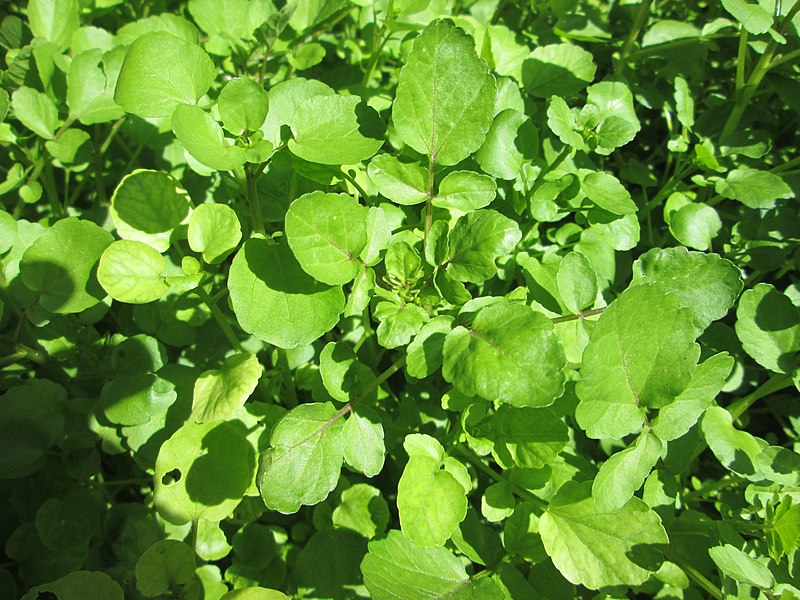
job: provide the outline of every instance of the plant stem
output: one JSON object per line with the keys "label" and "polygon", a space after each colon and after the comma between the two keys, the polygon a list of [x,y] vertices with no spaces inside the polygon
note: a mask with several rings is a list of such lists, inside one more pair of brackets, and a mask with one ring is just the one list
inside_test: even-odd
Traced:
{"label": "plant stem", "polygon": [[734,421],[741,417],[749,408],[754,403],[758,400],[790,386],[793,384],[791,376],[783,374],[774,375],[754,391],[747,395],[733,402],[727,409],[731,414]]}
{"label": "plant stem", "polygon": [[621,52],[620,64],[624,70],[625,66],[625,61],[631,53],[633,46],[638,38],[641,31],[647,21],[653,0],[643,0],[640,6],[631,29]]}
{"label": "plant stem", "polygon": [[245,194],[250,208],[254,231],[266,237],[267,237],[260,204],[257,193],[256,177],[253,172],[251,164],[249,163],[245,165]]}
{"label": "plant stem", "polygon": [[607,307],[599,307],[601,308],[591,309],[592,310],[578,312],[577,314],[568,315],[551,319],[552,323],[556,324],[576,320],[584,320],[585,318],[603,313]]}
{"label": "plant stem", "polygon": [[668,559],[678,565],[681,569],[685,571],[689,578],[693,580],[698,586],[704,590],[713,598],[717,600],[722,600],[723,596],[722,591],[700,572],[678,555],[671,552],[667,555]]}
{"label": "plant stem", "polygon": [[278,348],[278,365],[280,369],[283,382],[283,386],[288,396],[286,404],[291,407],[298,406],[298,398],[291,371],[289,366],[288,357],[286,350],[282,348]]}
{"label": "plant stem", "polygon": [[735,85],[737,96],[745,85],[746,62],[747,54],[748,33],[746,29],[742,28],[740,32],[737,56],[736,75]]}
{"label": "plant stem", "polygon": [[219,326],[228,341],[235,350],[240,353],[244,351],[240,341],[222,312],[217,305],[215,300],[211,296],[201,285],[193,290],[200,298],[208,308],[212,316]]}
{"label": "plant stem", "polygon": [[432,204],[434,181],[435,157],[431,156],[429,160],[428,173],[428,185],[425,212],[425,219],[423,237],[423,254],[424,256],[427,249],[428,238],[432,226]]}
{"label": "plant stem", "polygon": [[359,185],[353,176],[348,173],[343,169],[340,170],[343,176],[356,190],[360,196],[366,200],[367,194],[363,188]]}

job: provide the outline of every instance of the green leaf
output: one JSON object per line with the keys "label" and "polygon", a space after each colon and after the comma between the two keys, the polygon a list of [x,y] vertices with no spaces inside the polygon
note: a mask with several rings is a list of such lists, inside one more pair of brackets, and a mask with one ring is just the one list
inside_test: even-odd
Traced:
{"label": "green leaf", "polygon": [[634,493],[640,488],[661,456],[662,450],[662,441],[649,431],[643,431],[633,443],[623,450],[614,454],[602,464],[592,486],[592,493],[596,510],[601,513],[618,511],[632,498]]}
{"label": "green leaf", "polygon": [[136,564],[136,582],[137,588],[141,594],[147,597],[156,597],[165,594],[169,591],[172,584],[184,585],[194,576],[195,564],[194,552],[188,545],[178,540],[166,539],[155,543],[144,552]]}
{"label": "green leaf", "polygon": [[112,235],[91,222],[71,217],[57,222],[49,228],[27,249],[20,263],[20,270],[25,287],[40,294],[38,305],[51,312],[66,314],[81,312],[98,304],[106,295],[99,284],[94,271],[98,261],[113,241]]}
{"label": "green leaf", "polygon": [[495,414],[491,417],[490,426],[493,432],[492,441],[492,453],[499,465],[505,469],[516,467],[538,469],[550,464],[566,445],[569,440],[569,431],[565,423],[548,408],[518,408],[507,406],[500,406]]}
{"label": "green leaf", "polygon": [[309,162],[330,165],[356,164],[373,156],[384,143],[385,125],[376,111],[356,96],[330,95],[320,95],[309,98],[297,107],[289,122],[294,138],[288,141],[288,148],[293,154]]}
{"label": "green leaf", "polygon": [[550,320],[524,305],[500,302],[479,310],[470,328],[459,326],[447,335],[444,346],[443,378],[471,397],[477,395],[487,400],[503,402],[516,406],[549,406],[562,393],[564,382],[564,352],[555,334]]}
{"label": "green leaf", "polygon": [[78,120],[85,125],[107,122],[121,118],[125,111],[114,100],[114,93],[123,55],[119,52],[108,53],[105,57],[100,49],[92,49],[81,53],[72,60],[67,77],[67,101],[70,117]]}
{"label": "green leaf", "polygon": [[61,49],[66,48],[69,44],[72,34],[80,27],[79,16],[79,4],[77,0],[29,0],[27,7],[28,23],[34,37],[42,37],[55,44]]}
{"label": "green leaf", "polygon": [[58,111],[52,99],[45,94],[29,87],[21,87],[13,92],[11,99],[11,105],[14,111],[14,116],[27,128],[46,140],[53,140],[55,131],[58,126]]}
{"label": "green leaf", "polygon": [[428,171],[418,163],[412,162],[402,162],[398,158],[388,154],[380,154],[372,159],[367,170],[369,176],[375,184],[379,193],[393,202],[403,205],[414,205],[425,201],[428,197],[429,177]]}
{"label": "green leaf", "polygon": [[342,435],[345,443],[344,452],[344,459],[349,466],[368,477],[373,477],[383,470],[385,452],[383,427],[376,411],[368,407],[356,406],[351,409],[350,415],[347,419],[342,429]]}
{"label": "green leaf", "polygon": [[462,464],[451,458],[446,461],[443,447],[433,438],[419,434],[412,434],[406,437],[404,447],[409,455],[409,460],[398,483],[397,502],[402,531],[416,546],[423,548],[444,545],[466,515],[468,505],[466,495],[468,491],[459,480],[458,474],[452,474],[451,469],[461,470],[469,482],[469,476]]}
{"label": "green leaf", "polygon": [[670,215],[669,229],[675,239],[686,246],[698,250],[705,251],[710,249],[712,241],[718,234],[722,227],[721,219],[715,209],[703,203],[691,203],[683,206]]}
{"label": "green leaf", "polygon": [[122,179],[111,198],[111,214],[119,236],[124,239],[142,242],[163,253],[169,248],[172,231],[188,217],[191,209],[191,201],[186,192],[172,176],[162,171],[137,169]]}
{"label": "green leaf", "polygon": [[247,432],[243,424],[237,420],[201,424],[188,422],[178,429],[160,448],[155,466],[153,500],[160,515],[168,522],[179,525],[201,518],[213,521],[219,521],[228,517],[253,485],[256,472],[255,450],[246,436]]}
{"label": "green leaf", "polygon": [[162,31],[142,34],[128,49],[119,75],[114,100],[128,112],[143,117],[168,117],[182,104],[193,104],[206,93],[216,76],[217,70],[209,56],[199,46]]}
{"label": "green leaf", "polygon": [[65,165],[70,165],[76,162],[83,164],[88,160],[91,149],[90,137],[88,133],[81,129],[68,129],[56,140],[46,141],[45,147],[50,155],[58,161]]}
{"label": "green leaf", "polygon": [[627,290],[612,303],[596,323],[585,351],[576,389],[580,402],[576,411],[577,422],[592,439],[621,438],[640,431],[644,422],[644,408],[657,408],[672,403],[689,383],[699,355],[699,348],[694,341],[701,332],[692,324],[692,311],[682,308],[675,296],[665,296],[658,286],[635,286]]}
{"label": "green leaf", "polygon": [[603,81],[588,88],[587,106],[595,107],[594,119],[600,121],[595,130],[597,143],[596,154],[607,155],[617,148],[622,146],[633,140],[641,127],[633,105],[633,96],[628,86],[620,81]]}
{"label": "green leaf", "polygon": [[290,600],[290,598],[280,591],[272,589],[268,589],[257,586],[248,586],[250,587],[235,589],[230,591],[221,596],[219,600]]}
{"label": "green leaf", "polygon": [[218,100],[219,113],[226,129],[236,135],[241,135],[244,131],[253,132],[259,130],[265,121],[269,106],[269,101],[267,93],[261,85],[249,78],[234,78],[227,83],[220,93]]}
{"label": "green leaf", "polygon": [[289,245],[303,270],[317,280],[330,285],[341,285],[354,279],[362,265],[359,256],[367,243],[367,222],[369,210],[348,194],[335,194],[316,191],[302,196],[292,202],[286,215],[286,235]]}
{"label": "green leaf", "polygon": [[242,166],[246,160],[245,149],[238,146],[227,145],[220,125],[207,113],[200,107],[181,103],[175,110],[172,116],[172,128],[178,140],[186,149],[189,154],[202,164],[213,169],[223,171],[232,171]]}
{"label": "green leaf", "polygon": [[308,345],[335,326],[344,308],[345,300],[341,287],[331,287],[316,281],[303,271],[286,243],[277,243],[260,239],[251,239],[245,243],[236,255],[231,266],[228,281],[231,303],[240,325],[244,330],[269,343],[288,349]]}
{"label": "green leaf", "polygon": [[764,589],[771,589],[774,583],[774,578],[767,565],[753,558],[741,550],[730,544],[713,547],[708,550],[708,554],[722,573],[738,582]]}
{"label": "green leaf", "polygon": [[433,205],[444,209],[468,212],[488,206],[495,198],[497,187],[495,181],[490,177],[470,171],[452,171],[440,182],[437,195],[432,200]]}
{"label": "green leaf", "polygon": [[407,345],[429,319],[429,314],[424,308],[416,304],[406,303],[397,304],[393,302],[379,302],[372,314],[380,323],[376,331],[378,343],[385,348],[395,348]]}
{"label": "green leaf", "polygon": [[60,600],[124,600],[124,592],[117,582],[104,572],[80,570],[70,573],[54,581],[33,587],[21,599],[26,600],[35,600],[47,593],[53,594]]}
{"label": "green leaf", "polygon": [[541,518],[539,529],[547,552],[562,575],[572,583],[594,589],[618,585],[634,586],[644,583],[656,569],[657,565],[651,565],[653,550],[647,546],[669,542],[658,515],[639,499],[633,498],[619,510],[604,512],[597,509],[591,496],[591,484],[568,482],[559,491]]}
{"label": "green leaf", "polygon": [[774,372],[789,373],[796,367],[796,357],[800,347],[800,309],[784,294],[775,289],[771,284],[761,283],[743,293],[736,311],[737,319],[735,329],[744,350],[760,365]]}
{"label": "green leaf", "polygon": [[261,454],[258,476],[258,484],[263,500],[270,509],[286,514],[296,513],[302,505],[312,505],[323,501],[334,488],[338,482],[344,454],[345,441],[341,431],[343,424],[335,407],[330,402],[302,404],[289,411],[273,429],[270,440],[271,448]]}
{"label": "green leaf", "polygon": [[384,539],[369,542],[369,553],[364,557],[361,566],[365,584],[374,600],[394,600],[400,598],[407,600],[427,600],[431,598],[453,597],[458,592],[472,587],[470,580],[461,561],[449,551],[443,547],[419,548],[402,531],[390,530]]}
{"label": "green leaf", "polygon": [[690,129],[694,127],[695,119],[695,106],[691,91],[685,78],[676,75],[674,82],[676,110],[676,115],[679,121],[685,128]]}
{"label": "green leaf", "polygon": [[226,205],[220,204],[200,204],[193,212],[189,220],[187,235],[189,246],[193,251],[202,253],[204,262],[211,264],[218,264],[224,261],[228,256],[238,245],[242,237],[241,227],[238,217],[233,209]]}
{"label": "green leaf", "polygon": [[449,20],[435,20],[428,25],[416,39],[406,64],[401,70],[392,113],[393,126],[401,140],[416,151],[427,155],[434,164],[456,165],[480,147],[492,123],[496,86],[494,78],[488,71],[486,63],[477,56],[473,39]]}
{"label": "green leaf", "polygon": [[141,242],[123,240],[114,242],[106,248],[101,257],[97,271],[97,279],[108,294],[115,300],[133,304],[145,304],[159,299],[169,290],[165,278],[166,262],[163,256],[151,247]]}
{"label": "green leaf", "polygon": [[176,401],[177,397],[174,385],[170,382],[155,375],[146,373],[131,375],[122,375],[115,378],[104,385],[100,395],[101,405],[105,416],[111,423],[130,426],[144,424],[151,420],[153,414],[161,414]]}
{"label": "green leaf", "polygon": [[333,512],[332,521],[336,527],[346,528],[357,532],[369,539],[384,532],[388,524],[390,516],[388,505],[383,498],[379,489],[364,483],[358,483],[342,492],[340,502]]}
{"label": "green leaf", "polygon": [[567,97],[575,95],[586,87],[595,77],[596,67],[591,53],[576,45],[570,44],[553,44],[536,47],[523,64],[522,75],[525,91],[536,97],[547,98],[554,96]]}
{"label": "green leaf", "polygon": [[421,379],[429,376],[442,366],[445,335],[451,331],[454,318],[442,315],[431,320],[423,326],[408,346],[406,354],[406,369],[409,375]]}
{"label": "green leaf", "polygon": [[527,115],[514,109],[505,109],[495,117],[482,145],[474,157],[483,171],[499,179],[513,180],[517,177],[526,162],[536,157],[539,147],[539,133]]}
{"label": "green leaf", "polygon": [[268,92],[269,108],[266,118],[260,129],[264,133],[265,139],[271,142],[276,148],[281,142],[281,127],[290,123],[296,109],[307,100],[312,97],[335,94],[334,90],[327,85],[317,80],[307,80],[303,78],[292,78],[277,85]]}
{"label": "green leaf", "polygon": [[93,492],[86,488],[74,488],[63,499],[52,497],[47,499],[36,512],[35,525],[40,538],[46,547],[56,551],[67,552],[76,548],[87,545],[100,527],[103,505],[99,498]]}
{"label": "green leaf", "polygon": [[592,307],[597,297],[598,289],[597,276],[589,260],[581,254],[576,252],[571,252],[564,257],[559,265],[556,278],[559,295],[565,307],[573,314],[579,314],[583,309]]}
{"label": "green leaf", "polygon": [[795,194],[785,181],[778,175],[767,171],[763,171],[747,167],[739,167],[729,172],[724,180],[717,181],[715,188],[716,192],[726,198],[737,200],[749,208],[758,209],[773,208],[776,204],[776,200],[794,198]]}
{"label": "green leaf", "polygon": [[547,111],[547,123],[552,132],[557,136],[562,143],[577,150],[584,150],[586,147],[582,136],[577,130],[577,118],[575,113],[560,96],[552,96],[549,100]]}
{"label": "green leaf", "polygon": [[714,254],[691,252],[684,248],[679,247],[664,249],[654,248],[638,258],[633,267],[633,277],[632,286],[642,284],[659,286],[664,293],[676,297],[681,305],[694,313],[694,320],[697,326],[704,330],[712,322],[725,316],[734,303],[742,288],[741,272],[733,263]]}
{"label": "green leaf", "polygon": [[606,172],[591,172],[582,179],[581,188],[588,198],[598,206],[614,214],[621,215],[636,214],[637,208],[629,193],[617,178]]}
{"label": "green leaf", "polygon": [[664,441],[672,441],[682,436],[692,428],[723,388],[734,365],[734,359],[724,351],[709,358],[699,365],[692,375],[690,382],[674,402],[660,409],[658,416],[653,423],[652,430],[654,434]]}
{"label": "green leaf", "polygon": [[766,442],[734,427],[732,415],[726,409],[716,406],[712,406],[706,410],[701,423],[701,431],[708,446],[723,466],[738,474],[756,481],[763,479],[763,475],[756,471],[757,458],[767,446]]}
{"label": "green leaf", "polygon": [[[365,387],[371,383],[374,377],[371,369],[359,361],[357,356],[351,346],[343,342],[335,343],[331,342],[325,346],[320,354],[320,373],[324,385],[331,397],[340,402],[347,402],[357,399],[361,400],[361,395]],[[374,394],[369,394],[364,400],[374,399]]]}
{"label": "green leaf", "polygon": [[745,0],[722,0],[722,5],[728,13],[729,13],[742,24],[749,34],[759,35],[767,32],[772,27],[773,19],[771,12],[764,7],[756,3]]}
{"label": "green leaf", "polygon": [[497,274],[495,260],[510,253],[521,240],[522,234],[518,224],[514,221],[493,210],[485,209],[469,213],[458,220],[448,235],[448,249],[446,265],[448,275],[460,282],[481,283]]}
{"label": "green leaf", "polygon": [[231,355],[227,358],[219,370],[210,370],[203,373],[195,382],[192,409],[192,417],[199,423],[204,423],[222,420],[231,417],[236,410],[241,407],[254,391],[262,374],[263,369],[256,356],[247,353]]}

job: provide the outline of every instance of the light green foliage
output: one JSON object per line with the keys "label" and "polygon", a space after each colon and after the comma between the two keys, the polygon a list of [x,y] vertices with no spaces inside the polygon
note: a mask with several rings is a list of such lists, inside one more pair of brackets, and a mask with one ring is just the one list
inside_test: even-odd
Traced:
{"label": "light green foliage", "polygon": [[758,455],[768,446],[764,441],[736,428],[733,424],[733,419],[730,413],[724,408],[712,406],[705,413],[701,422],[701,431],[706,442],[713,453],[724,466],[734,472],[758,481],[762,478],[760,473],[756,473],[756,464]]}
{"label": "light green foliage", "polygon": [[385,126],[375,110],[362,102],[358,97],[338,95],[317,95],[306,100],[296,108],[289,122],[293,135],[288,144],[289,150],[298,157],[311,162],[329,165],[356,164],[373,156],[383,144]]}
{"label": "light green foliage", "polygon": [[236,214],[230,207],[220,204],[203,204],[194,209],[189,220],[187,235],[189,245],[194,252],[202,253],[204,261],[210,264],[218,264],[224,261],[228,256],[238,245],[242,237],[241,225]]}
{"label": "light green foliage", "polygon": [[281,143],[281,127],[290,123],[296,109],[307,100],[314,97],[331,95],[335,93],[333,89],[320,81],[301,78],[294,78],[280,83],[269,90],[268,95],[269,109],[265,120],[260,129],[264,134],[266,139],[276,146]]}
{"label": "light green foliage", "polygon": [[773,586],[774,579],[766,564],[755,559],[736,547],[729,544],[722,545],[709,549],[709,555],[721,572],[739,582],[765,589]]}
{"label": "light green foliage", "polygon": [[466,515],[467,507],[466,494],[469,490],[465,487],[463,481],[470,481],[464,466],[453,458],[445,458],[444,449],[435,439],[419,434],[412,434],[405,439],[404,447],[410,458],[399,481],[397,503],[402,531],[415,545],[422,548],[443,545]]}
{"label": "light green foliage", "polygon": [[208,89],[216,76],[216,70],[209,56],[198,46],[165,32],[158,31],[141,35],[128,49],[118,79],[114,99],[127,112],[143,117],[167,117],[181,104],[194,104]]}
{"label": "light green foliage", "polygon": [[114,91],[124,55],[117,50],[105,55],[99,49],[90,49],[73,58],[67,77],[67,102],[71,118],[79,120],[85,126],[114,120],[124,116],[124,111],[114,100]]}
{"label": "light green foliage", "polygon": [[106,296],[96,279],[94,271],[101,256],[113,240],[112,236],[90,221],[69,218],[60,221],[48,229],[27,249],[20,263],[20,271],[25,285],[32,291],[40,293],[39,304],[48,311],[67,314],[80,312],[94,306]]}
{"label": "light green foliage", "polygon": [[444,345],[447,333],[452,329],[453,317],[441,316],[431,320],[423,326],[408,346],[407,353],[407,372],[414,377],[423,378],[429,376],[442,366]]}
{"label": "light green foliage", "polygon": [[597,276],[589,260],[581,254],[572,251],[564,257],[559,266],[556,279],[559,295],[565,307],[571,312],[576,314],[587,308],[591,308],[596,299],[598,290]]}
{"label": "light green foliage", "polygon": [[325,499],[338,481],[344,454],[343,422],[335,418],[337,410],[331,403],[312,403],[299,406],[287,413],[273,429],[270,441],[271,447],[261,455],[258,476],[258,486],[265,503],[270,508],[286,514],[297,512],[303,504],[315,504]]}
{"label": "light green foliage", "polygon": [[373,477],[383,470],[385,449],[384,442],[384,429],[377,412],[370,408],[362,406],[352,407],[348,417],[342,429],[342,434],[345,443],[344,452],[344,458],[349,466],[368,477]]}
{"label": "light green foliage", "polygon": [[613,512],[620,509],[632,498],[634,493],[640,488],[660,457],[662,450],[662,442],[657,436],[648,431],[643,431],[632,444],[625,449],[614,454],[602,464],[592,486],[592,495],[594,499],[595,507],[598,512]]}
{"label": "light green foliage", "polygon": [[56,595],[61,600],[124,600],[124,593],[119,584],[104,572],[96,571],[74,571],[52,582],[36,586],[23,596],[23,600],[34,600],[42,594],[49,592]]}
{"label": "light green foliage", "polygon": [[303,271],[286,243],[276,243],[258,239],[251,239],[238,251],[231,266],[228,284],[232,305],[240,325],[246,331],[263,340],[283,348],[293,348],[309,344],[328,331],[336,324],[345,304],[344,295],[339,287],[333,287],[317,282]]}
{"label": "light green foliage", "polygon": [[464,212],[468,212],[488,206],[495,198],[497,186],[492,178],[469,171],[452,171],[439,184],[437,195],[432,200],[433,205],[445,209]]}
{"label": "light green foliage", "polygon": [[162,171],[148,170],[137,170],[122,179],[111,198],[111,215],[114,221],[118,235],[124,239],[144,242],[160,252],[166,251],[169,246],[172,231],[190,215],[191,203],[185,191],[175,179]]}
{"label": "light green foliage", "polygon": [[22,87],[13,92],[11,99],[11,106],[14,112],[14,116],[26,127],[42,138],[49,140],[54,139],[54,133],[58,125],[58,114],[57,109],[52,99],[45,94],[34,89],[26,87]]}
{"label": "light green foliage", "polygon": [[193,418],[200,423],[212,422],[226,419],[233,415],[236,410],[242,406],[255,389],[263,370],[256,357],[248,354],[237,354],[227,358],[220,369],[207,371],[200,376],[195,383],[192,410]]}
{"label": "light green foliage", "polygon": [[155,466],[154,481],[154,503],[161,516],[170,523],[181,524],[202,518],[215,521],[225,518],[239,503],[252,486],[256,471],[255,449],[245,437],[246,429],[240,421],[221,421],[201,424],[189,422],[180,427],[160,448]]}
{"label": "light green foliage", "polygon": [[469,328],[458,326],[448,334],[444,344],[443,377],[466,395],[477,395],[489,401],[497,401],[517,406],[548,406],[562,393],[564,380],[562,371],[564,358],[563,350],[555,335],[550,321],[526,306],[501,302],[485,307],[478,312]]}
{"label": "light green foliage", "polygon": [[629,193],[617,178],[612,175],[602,172],[591,172],[584,177],[581,183],[582,190],[591,201],[605,210],[618,215],[634,214],[637,208]]}
{"label": "light green foliage", "polygon": [[773,20],[772,15],[768,9],[756,3],[751,3],[746,0],[722,0],[722,5],[728,13],[741,23],[748,32],[755,35],[764,33],[768,31],[772,25]]}
{"label": "light green foliage", "polygon": [[716,210],[708,205],[701,203],[690,203],[675,211],[671,216],[669,225],[670,231],[676,240],[691,248],[704,251],[710,248],[713,240],[717,235],[722,227],[722,223]]}
{"label": "light green foliage", "polygon": [[565,423],[548,408],[520,408],[501,406],[491,418],[490,425],[494,439],[492,454],[499,465],[506,469],[516,467],[535,469],[541,468],[551,463],[569,441],[569,432]]}
{"label": "light green foliage", "polygon": [[523,82],[527,92],[537,97],[546,98],[553,96],[569,97],[581,91],[595,78],[596,66],[591,53],[576,45],[570,44],[553,44],[536,47],[523,64]]}
{"label": "light green foliage", "polygon": [[198,107],[186,104],[182,104],[177,107],[172,116],[172,128],[178,140],[195,159],[204,165],[213,169],[223,171],[230,171],[242,166],[246,162],[245,150],[240,147],[227,144],[221,127],[210,115]]}
{"label": "light green foliage", "polygon": [[79,3],[75,0],[30,0],[27,6],[28,20],[32,34],[36,37],[42,37],[62,48],[67,47],[73,32],[79,28]]}
{"label": "light green foliage", "polygon": [[496,92],[495,78],[488,73],[487,64],[476,55],[473,40],[462,30],[454,26],[450,20],[433,21],[415,41],[407,63],[402,69],[392,110],[392,119],[395,129],[403,142],[418,152],[426,154],[433,163],[444,165],[455,165],[480,147],[491,124],[493,103]]}
{"label": "light green foliage", "polygon": [[360,483],[354,485],[343,492],[341,496],[341,501],[332,514],[332,520],[335,526],[353,530],[370,539],[382,533],[386,528],[389,522],[389,513],[388,506],[378,489],[367,484]]}
{"label": "light green foliage", "polygon": [[421,548],[415,545],[406,535],[396,530],[391,530],[386,538],[369,543],[369,552],[363,560],[361,568],[364,575],[364,581],[372,597],[378,600],[401,597],[410,600],[421,600],[432,597],[451,596],[471,587],[471,582],[460,560],[447,550],[441,547]]}
{"label": "light green foliage", "polygon": [[[320,354],[320,374],[326,390],[334,400],[341,402],[347,402],[351,400],[362,399],[362,394],[374,377],[372,371],[365,365],[358,360],[357,356],[351,347],[344,343],[328,343]],[[369,395],[367,399],[374,399],[374,393]]]}
{"label": "light green foliage", "polygon": [[568,483],[563,486],[541,518],[540,530],[545,549],[565,578],[575,584],[581,584],[591,589],[617,585],[639,585],[649,578],[653,570],[639,566],[647,560],[646,553],[654,554],[652,545],[667,543],[667,537],[658,515],[639,499],[632,499],[620,509],[612,511],[602,511],[595,507],[588,483],[580,484]]}
{"label": "light green foliage", "polygon": [[391,155],[381,154],[371,160],[368,169],[368,174],[377,187],[380,194],[392,201],[402,205],[411,205],[423,202],[427,199],[429,184],[429,175],[427,170],[417,163],[403,162]]}
{"label": "light green foliage", "polygon": [[771,285],[761,283],[743,294],[736,313],[736,333],[740,340],[745,351],[760,365],[774,372],[787,372],[792,369],[797,352],[800,351],[800,310],[786,295],[781,293]]}
{"label": "light green foliage", "polygon": [[319,191],[304,195],[291,203],[286,216],[286,233],[289,245],[303,270],[317,280],[330,285],[340,285],[351,281],[358,273],[361,263],[359,257],[367,242],[367,221],[368,209],[357,202],[353,197],[343,194],[326,194]]}
{"label": "light green foliage", "polygon": [[100,397],[104,415],[112,423],[120,425],[141,425],[150,421],[152,415],[164,412],[177,398],[174,385],[170,382],[150,373],[142,373],[133,375],[123,375],[109,382],[103,387]]}
{"label": "light green foliage", "polygon": [[527,161],[536,157],[539,145],[539,136],[535,126],[526,115],[512,108],[504,110],[495,117],[482,145],[476,154],[475,158],[482,170],[491,175],[500,179],[510,180],[516,178]]}
{"label": "light green foliage", "polygon": [[143,304],[159,299],[167,292],[168,288],[165,277],[166,263],[162,255],[151,247],[141,242],[122,240],[113,243],[105,249],[100,259],[97,271],[97,278],[104,289],[114,300],[135,304]]}
{"label": "light green foliage", "polygon": [[779,199],[794,198],[794,192],[779,175],[747,167],[741,167],[729,172],[724,180],[719,180],[716,185],[716,191],[724,197],[734,199],[748,207],[756,209],[763,208],[772,208]]}
{"label": "light green foliage", "polygon": [[[682,308],[674,296],[665,296],[656,286],[644,286],[632,287],[615,300],[598,320],[585,353],[576,392],[581,401],[576,412],[577,423],[593,438],[619,438],[641,431],[645,416],[642,409],[663,407],[673,402],[689,382],[699,356],[699,348],[694,341],[700,331],[693,325],[691,311]],[[645,322],[649,325],[646,330],[641,327]]]}
{"label": "light green foliage", "polygon": [[494,276],[496,272],[495,260],[511,252],[520,240],[522,234],[517,224],[513,221],[493,210],[486,209],[472,212],[460,218],[454,225],[447,238],[448,247],[446,259],[447,274],[456,280],[474,283],[480,283]]}
{"label": "light green foliage", "polygon": [[267,114],[269,105],[268,96],[264,88],[250,78],[235,78],[228,82],[222,90],[218,100],[220,113],[224,125],[227,130],[236,135],[240,135],[245,131],[253,132],[258,130],[263,124]]}

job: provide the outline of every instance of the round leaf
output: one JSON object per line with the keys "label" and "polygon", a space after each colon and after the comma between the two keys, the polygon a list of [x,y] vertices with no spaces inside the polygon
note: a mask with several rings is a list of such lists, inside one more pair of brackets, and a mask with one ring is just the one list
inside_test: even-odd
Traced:
{"label": "round leaf", "polygon": [[175,110],[172,116],[172,128],[178,140],[186,149],[189,154],[199,162],[206,166],[219,171],[231,171],[242,166],[246,160],[245,149],[240,147],[227,145],[220,125],[207,113],[200,107],[181,103]]}
{"label": "round leaf", "polygon": [[188,242],[191,249],[196,252],[202,252],[205,263],[216,264],[222,262],[239,243],[242,236],[240,223],[235,211],[225,204],[201,204],[193,212],[188,224]]}
{"label": "round leaf", "polygon": [[357,275],[361,263],[358,257],[367,243],[367,221],[369,209],[359,204],[353,197],[343,194],[333,194],[317,191],[302,196],[291,204],[286,216],[286,234],[289,245],[303,270],[317,280],[330,285],[339,285],[351,281]]}
{"label": "round leaf", "polygon": [[197,380],[195,384],[192,411],[193,418],[200,423],[216,421],[229,418],[235,410],[242,406],[255,389],[261,376],[263,369],[256,356],[248,354],[237,354],[227,358],[221,369],[206,371]]}
{"label": "round leaf", "polygon": [[48,311],[65,314],[81,312],[97,304],[106,296],[95,277],[94,269],[98,261],[113,241],[112,235],[91,222],[71,217],[57,222],[43,233],[28,249],[23,256],[20,265],[20,270],[24,284],[33,291],[41,293],[39,304]]}
{"label": "round leaf", "polygon": [[138,560],[135,571],[137,588],[145,597],[156,597],[168,592],[172,583],[180,585],[187,583],[194,576],[195,564],[194,552],[188,545],[178,540],[166,539],[158,542],[149,547]]}
{"label": "round leaf", "polygon": [[143,117],[165,117],[171,115],[179,104],[194,104],[209,88],[217,73],[214,63],[201,47],[162,31],[144,34],[134,41],[126,54],[118,79],[114,100],[128,112]]}
{"label": "round leaf", "polygon": [[108,247],[101,257],[97,273],[98,280],[111,297],[118,301],[135,304],[144,304],[161,298],[169,288],[165,280],[166,262],[162,255],[151,247],[141,242],[124,240],[115,242]]}
{"label": "round leaf", "polygon": [[341,288],[328,286],[313,279],[303,271],[286,243],[276,243],[261,239],[251,239],[239,250],[231,266],[228,283],[233,309],[242,328],[262,340],[282,348],[292,348],[308,345],[335,326],[344,308],[345,298]]}
{"label": "round leaf", "polygon": [[269,102],[267,93],[261,85],[249,78],[234,78],[227,83],[220,93],[218,100],[218,106],[221,118],[226,129],[235,135],[239,135],[246,131],[257,131],[264,122],[268,111]]}

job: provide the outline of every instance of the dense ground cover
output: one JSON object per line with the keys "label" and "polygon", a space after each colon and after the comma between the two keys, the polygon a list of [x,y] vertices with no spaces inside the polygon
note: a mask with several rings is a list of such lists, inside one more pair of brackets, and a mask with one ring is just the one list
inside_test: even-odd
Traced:
{"label": "dense ground cover", "polygon": [[0,95],[0,350],[0,537],[5,541],[0,570],[0,598],[264,598],[797,598],[800,594],[796,553],[800,531],[798,206],[799,2],[772,0],[463,0],[136,0],[12,0],[2,5]]}

